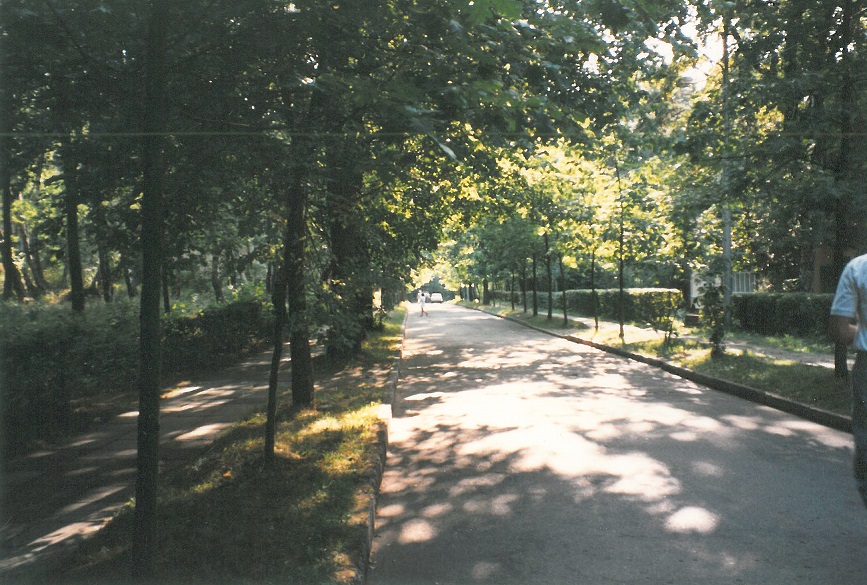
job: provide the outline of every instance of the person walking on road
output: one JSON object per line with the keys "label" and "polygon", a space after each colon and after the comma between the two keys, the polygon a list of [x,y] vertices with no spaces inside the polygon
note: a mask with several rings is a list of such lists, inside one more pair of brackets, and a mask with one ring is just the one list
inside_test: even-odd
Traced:
{"label": "person walking on road", "polygon": [[867,324],[867,254],[852,259],[845,267],[840,277],[831,309],[831,333],[836,342],[853,345],[857,351],[855,363],[851,375],[851,384],[853,401],[852,414],[852,428],[854,440],[854,473],[858,489],[866,508],[867,506],[867,403]]}
{"label": "person walking on road", "polygon": [[425,307],[426,303],[426,296],[425,291],[419,290],[417,298],[420,308],[422,316],[427,315]]}

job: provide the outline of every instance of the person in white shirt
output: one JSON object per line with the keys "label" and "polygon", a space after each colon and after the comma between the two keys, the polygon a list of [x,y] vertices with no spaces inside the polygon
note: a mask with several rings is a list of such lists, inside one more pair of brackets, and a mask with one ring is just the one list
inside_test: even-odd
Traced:
{"label": "person in white shirt", "polygon": [[418,294],[417,298],[421,311],[421,315],[425,315],[426,313],[425,305],[427,300],[426,294],[420,290]]}
{"label": "person in white shirt", "polygon": [[852,427],[855,447],[853,467],[857,486],[866,507],[867,505],[867,403],[867,324],[864,319],[867,314],[867,254],[852,259],[846,266],[840,276],[831,309],[830,325],[832,337],[836,342],[853,345],[856,350],[856,360],[850,377],[853,401],[852,412]]}

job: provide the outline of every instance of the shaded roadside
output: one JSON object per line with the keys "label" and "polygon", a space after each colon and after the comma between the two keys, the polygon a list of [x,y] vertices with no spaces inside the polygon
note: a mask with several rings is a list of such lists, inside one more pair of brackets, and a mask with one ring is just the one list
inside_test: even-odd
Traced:
{"label": "shaded roadside", "polygon": [[[0,520],[0,580],[7,583],[17,583],[43,577],[78,544],[98,531],[133,495],[136,470],[137,411],[131,410],[119,414],[92,429],[50,449],[39,450],[5,463],[2,478],[2,506]],[[161,437],[161,472],[192,460],[208,446],[220,432],[265,406],[270,352],[262,352],[238,365],[165,389],[169,394],[161,403],[160,427]],[[285,372],[290,362],[287,357],[281,366]]]}

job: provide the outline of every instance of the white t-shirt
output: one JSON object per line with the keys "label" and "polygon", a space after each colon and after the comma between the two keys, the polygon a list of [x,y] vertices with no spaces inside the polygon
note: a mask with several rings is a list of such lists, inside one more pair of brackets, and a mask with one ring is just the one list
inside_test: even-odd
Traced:
{"label": "white t-shirt", "polygon": [[867,352],[867,326],[862,317],[867,314],[867,254],[852,259],[845,267],[840,277],[831,309],[831,315],[855,319],[858,325],[857,333],[852,345],[858,350]]}

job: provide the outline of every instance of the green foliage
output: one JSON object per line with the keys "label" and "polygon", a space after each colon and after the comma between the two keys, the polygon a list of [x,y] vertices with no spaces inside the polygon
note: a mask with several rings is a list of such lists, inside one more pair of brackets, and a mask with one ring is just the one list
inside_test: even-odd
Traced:
{"label": "green foliage", "polygon": [[[683,303],[682,292],[676,289],[651,288],[635,289],[624,289],[623,303],[625,319],[630,322],[650,324],[657,331],[669,331],[672,326],[672,320],[677,310]],[[568,290],[566,294],[569,314],[585,316],[593,316],[593,290]],[[619,316],[620,296],[618,289],[604,289],[596,291],[599,316],[616,320]],[[562,291],[553,295],[554,308],[562,308]],[[540,306],[547,308],[547,293],[539,293]],[[496,297],[509,302],[509,292],[498,292]],[[515,295],[521,295],[516,290]]]}
{"label": "green foliage", "polygon": [[245,300],[207,308],[193,315],[177,316],[170,314],[162,320],[162,359],[164,372],[184,372],[207,366],[217,366],[226,358],[240,354],[252,347],[260,346],[269,335],[273,325],[270,320],[271,310],[270,305],[254,300]]}
{"label": "green foliage", "polygon": [[[700,312],[702,321],[709,327],[709,338],[712,348],[711,357],[721,357],[725,352],[724,340],[728,326],[726,322],[725,293],[720,275],[722,270],[712,269],[701,274],[701,304]],[[719,257],[714,260],[714,266],[722,261]]]}
{"label": "green foliage", "polygon": [[826,336],[828,332],[830,309],[833,298],[832,294],[786,293],[752,293],[733,296],[733,315],[743,329],[763,335]]}
{"label": "green foliage", "polygon": [[[24,305],[1,303],[0,308],[0,395],[3,431],[1,453],[18,453],[37,440],[56,440],[89,421],[79,421],[76,414],[86,403],[126,394],[133,397],[138,370],[138,308],[131,303],[96,304],[80,315],[73,314],[67,306],[42,304]],[[209,308],[190,315],[171,315],[163,319],[163,371],[168,374],[186,372],[206,366],[216,366],[260,344],[271,330],[269,307],[258,301],[248,300]]]}

